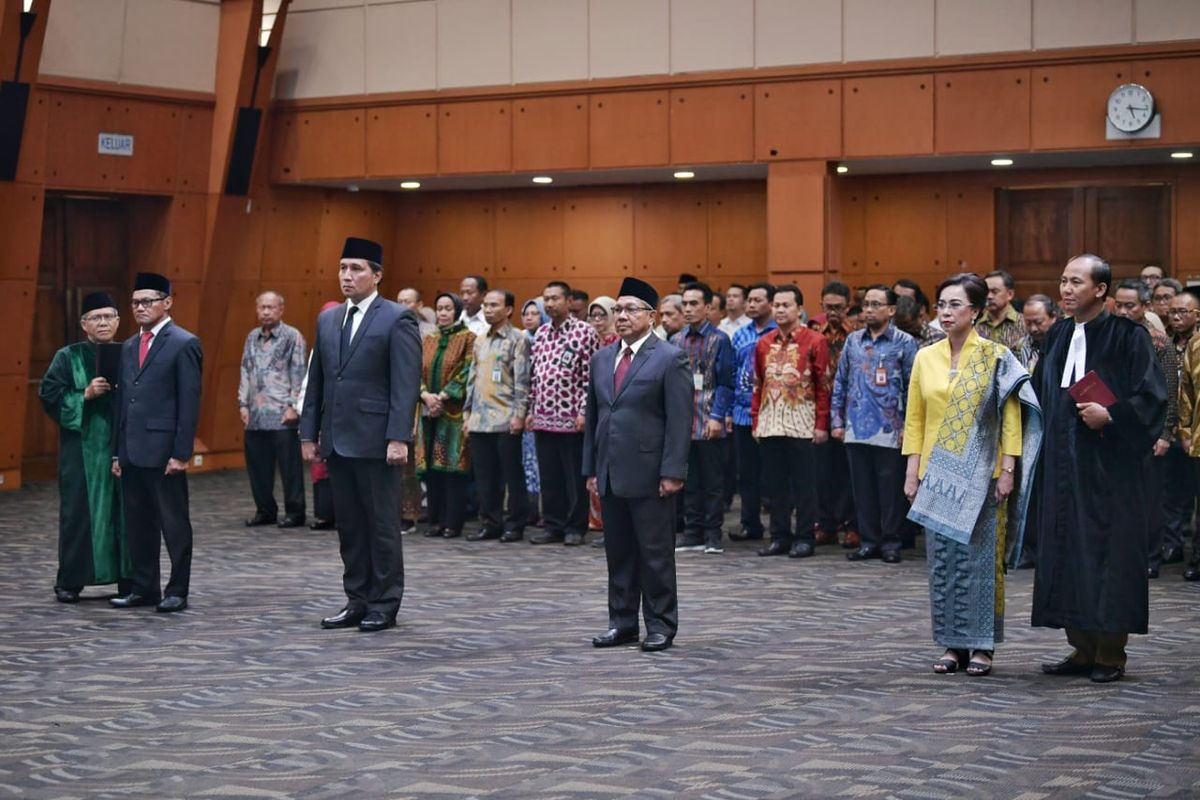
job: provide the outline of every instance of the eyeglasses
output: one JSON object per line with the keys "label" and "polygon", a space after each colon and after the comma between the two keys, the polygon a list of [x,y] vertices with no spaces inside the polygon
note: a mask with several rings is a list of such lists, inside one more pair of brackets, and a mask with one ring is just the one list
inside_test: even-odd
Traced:
{"label": "eyeglasses", "polygon": [[618,305],[613,307],[613,312],[614,316],[618,316],[623,315],[632,316],[639,313],[652,311],[652,309],[647,306],[628,306]]}
{"label": "eyeglasses", "polygon": [[1168,310],[1168,314],[1171,316],[1182,316],[1192,314],[1196,314],[1198,310],[1192,309],[1173,308]]}
{"label": "eyeglasses", "polygon": [[119,319],[119,315],[115,314],[92,314],[81,318],[85,322],[111,322]]}
{"label": "eyeglasses", "polygon": [[950,310],[956,312],[964,308],[969,307],[968,304],[958,300],[948,301],[939,300],[936,304],[936,308],[939,310]]}
{"label": "eyeglasses", "polygon": [[1156,302],[1168,302],[1175,297],[1174,293],[1164,293],[1160,294],[1156,294],[1152,296],[1152,300]]}
{"label": "eyeglasses", "polygon": [[888,307],[890,304],[883,302],[869,301],[861,303],[861,307],[865,310],[877,310]]}
{"label": "eyeglasses", "polygon": [[604,320],[608,318],[608,314],[604,312],[593,312],[588,315],[588,319],[597,321]]}
{"label": "eyeglasses", "polygon": [[158,298],[144,298],[131,300],[131,305],[135,308],[148,308],[166,298],[160,297]]}

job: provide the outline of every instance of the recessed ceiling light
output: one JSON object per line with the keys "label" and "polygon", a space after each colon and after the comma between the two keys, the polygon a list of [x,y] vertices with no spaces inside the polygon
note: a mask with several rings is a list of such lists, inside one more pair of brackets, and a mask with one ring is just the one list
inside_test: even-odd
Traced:
{"label": "recessed ceiling light", "polygon": [[407,190],[413,190],[421,188],[421,183],[418,181],[404,181],[400,183],[400,188]]}
{"label": "recessed ceiling light", "polygon": [[1178,159],[1188,159],[1193,157],[1193,152],[1187,151],[1180,151],[1171,153],[1171,158]]}
{"label": "recessed ceiling light", "polygon": [[849,172],[849,168],[844,165],[838,165],[836,168],[836,172],[839,174],[844,174]]}
{"label": "recessed ceiling light", "polygon": [[996,158],[991,160],[991,165],[999,167],[1008,166],[1012,166],[1014,162],[1012,159],[1004,158]]}
{"label": "recessed ceiling light", "polygon": [[695,173],[692,171],[688,171],[677,171],[672,174],[674,178],[683,180],[695,178]]}
{"label": "recessed ceiling light", "polygon": [[359,186],[355,184],[350,184],[347,186],[347,190],[352,193],[356,193],[359,192]]}
{"label": "recessed ceiling light", "polygon": [[536,176],[532,178],[532,182],[536,184],[550,184],[553,182],[553,178],[548,176]]}

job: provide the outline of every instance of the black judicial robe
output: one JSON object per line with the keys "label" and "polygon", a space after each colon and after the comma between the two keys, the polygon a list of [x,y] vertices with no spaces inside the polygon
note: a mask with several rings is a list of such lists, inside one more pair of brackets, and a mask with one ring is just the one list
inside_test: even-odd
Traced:
{"label": "black judicial robe", "polygon": [[1072,628],[1093,632],[1146,634],[1148,622],[1148,544],[1149,530],[1144,466],[1164,425],[1167,387],[1147,331],[1137,323],[1104,312],[1086,326],[1086,370],[1094,370],[1119,400],[1109,409],[1113,422],[1100,432],[1091,431],[1080,419],[1074,401],[1060,385],[1074,326],[1073,319],[1060,320],[1049,332],[1034,380],[1045,418],[1045,438],[1040,459],[1040,479],[1029,522],[1036,527],[1037,547],[1032,624],[1039,627]]}

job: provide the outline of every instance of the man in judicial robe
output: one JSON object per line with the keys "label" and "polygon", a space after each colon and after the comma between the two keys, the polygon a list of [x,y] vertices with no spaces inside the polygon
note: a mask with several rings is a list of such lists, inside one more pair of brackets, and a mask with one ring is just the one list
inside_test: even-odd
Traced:
{"label": "man in judicial robe", "polygon": [[[1145,327],[1105,312],[1105,297],[1112,279],[1109,265],[1096,255],[1082,255],[1068,261],[1060,280],[1061,306],[1066,317],[1050,329],[1034,380],[1044,410],[1046,443],[1041,452],[1039,501],[1031,521],[1038,530],[1032,625],[1064,629],[1074,651],[1064,660],[1041,667],[1048,675],[1088,674],[1096,683],[1117,680],[1124,674],[1128,634],[1148,632],[1147,547],[1150,517],[1145,482],[1146,462],[1162,430],[1167,407],[1166,384]],[[1116,403],[1077,402],[1067,390],[1093,372],[1116,399]]]}
{"label": "man in judicial robe", "polygon": [[421,347],[416,314],[377,294],[382,274],[382,246],[372,241],[351,237],[346,240],[339,267],[339,283],[346,302],[319,314],[300,425],[303,459],[312,463],[319,453],[328,466],[344,570],[343,587],[348,601],[340,613],[322,620],[322,628],[356,628],[365,632],[381,631],[394,625],[403,594],[404,580],[401,540],[401,482],[412,439],[421,374]]}
{"label": "man in judicial robe", "polygon": [[[178,612],[187,608],[193,542],[186,472],[193,450],[201,394],[202,348],[196,336],[175,324],[169,314],[173,301],[169,279],[154,273],[137,273],[132,300],[133,313],[140,332],[123,343],[115,404],[113,474],[121,477],[125,526],[133,566],[128,593],[109,601],[113,606],[124,608],[154,604],[160,612]],[[166,543],[172,569],[165,590],[160,589],[160,542]]]}
{"label": "man in judicial robe", "polygon": [[81,324],[88,340],[66,346],[56,353],[40,385],[39,396],[46,411],[59,427],[59,567],[54,588],[58,602],[77,603],[83,586],[118,583],[118,594],[128,593],[125,581],[131,569],[121,513],[120,485],[111,470],[112,386],[97,371],[97,345],[112,343],[120,321],[115,301],[105,291],[86,295],[82,305]]}
{"label": "man in judicial robe", "polygon": [[619,341],[597,352],[590,362],[583,449],[583,473],[591,490],[599,494],[605,527],[605,546],[608,569],[609,630],[592,639],[596,648],[636,643],[639,637],[638,611],[640,603],[647,633],[641,649],[654,652],[670,647],[678,627],[674,535],[674,501],[686,478],[692,427],[693,384],[685,352],[653,335],[653,317],[658,298],[653,288],[639,279],[625,278],[614,311]]}

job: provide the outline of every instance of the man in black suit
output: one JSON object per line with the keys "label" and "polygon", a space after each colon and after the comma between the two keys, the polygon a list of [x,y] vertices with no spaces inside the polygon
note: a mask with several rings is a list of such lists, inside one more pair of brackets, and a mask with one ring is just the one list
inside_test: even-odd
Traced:
{"label": "man in black suit", "polygon": [[670,647],[678,627],[674,537],[674,499],[686,479],[691,434],[693,387],[685,353],[653,335],[654,311],[659,297],[653,288],[641,280],[627,277],[622,285],[614,312],[620,341],[598,351],[591,361],[583,452],[583,471],[590,489],[599,493],[605,525],[605,544],[609,576],[609,630],[592,640],[595,647],[607,647],[638,642],[638,608],[640,602],[647,632],[641,649],[654,652]]}
{"label": "man in black suit", "polygon": [[[133,568],[129,593],[110,600],[111,605],[122,608],[156,604],[159,612],[183,611],[187,606],[192,552],[192,540],[186,471],[191,457],[200,404],[202,361],[202,348],[196,336],[175,324],[169,314],[173,301],[169,279],[155,273],[137,273],[132,299],[133,313],[140,332],[123,343],[114,406],[116,410],[112,472],[121,479],[126,533]],[[160,590],[160,537],[166,543],[172,571],[165,590]]]}
{"label": "man in black suit", "polygon": [[377,288],[382,276],[382,246],[372,241],[351,237],[346,240],[339,268],[339,282],[347,303],[323,312],[318,318],[300,427],[303,458],[311,463],[319,453],[328,465],[344,570],[343,583],[348,602],[338,614],[321,620],[324,628],[356,627],[368,633],[394,626],[404,587],[400,504],[402,469],[409,456],[421,375],[421,346],[415,313],[379,296]]}

